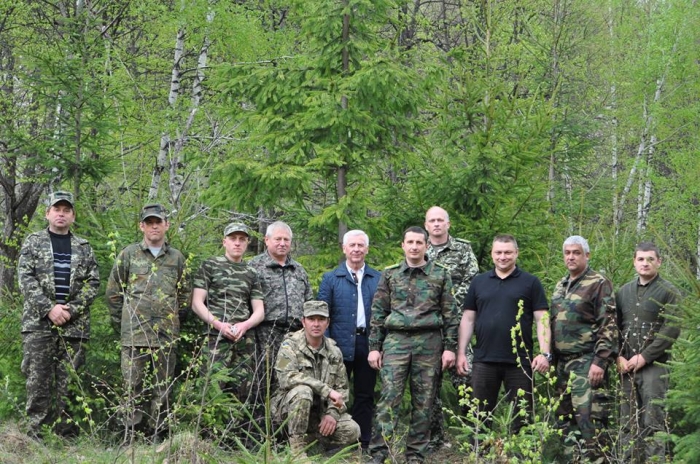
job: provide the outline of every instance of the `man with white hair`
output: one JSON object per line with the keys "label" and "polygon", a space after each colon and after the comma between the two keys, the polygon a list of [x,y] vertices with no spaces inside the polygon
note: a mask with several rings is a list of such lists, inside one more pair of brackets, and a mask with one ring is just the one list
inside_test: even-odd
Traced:
{"label": "man with white hair", "polygon": [[[553,294],[550,307],[552,322],[551,327],[555,358],[556,397],[561,399],[556,415],[563,430],[568,460],[576,459],[572,454],[575,449],[585,449],[583,459],[587,462],[604,462],[604,441],[600,432],[605,423],[607,395],[605,391],[607,369],[615,360],[618,350],[619,333],[616,323],[616,308],[611,280],[589,267],[590,248],[585,238],[576,235],[567,238],[563,245],[563,258],[569,273],[558,282]],[[574,442],[576,435],[584,441],[583,448]]]}
{"label": "man with white hair", "polygon": [[367,449],[371,436],[371,425],[374,407],[374,388],[376,380],[376,371],[370,367],[367,359],[369,352],[368,336],[371,317],[371,305],[381,274],[367,265],[365,259],[369,249],[369,237],[361,230],[351,230],[344,235],[342,248],[346,259],[334,270],[324,274],[319,289],[318,300],[327,302],[330,312],[329,335],[337,344],[343,354],[343,359],[347,372],[353,383],[353,399],[351,412],[353,420],[359,424],[361,431],[360,441],[363,448]]}
{"label": "man with white hair", "polygon": [[274,366],[279,348],[286,334],[302,329],[303,303],[314,298],[306,271],[300,263],[291,258],[290,254],[292,245],[292,230],[285,222],[277,221],[267,227],[265,238],[266,251],[254,257],[248,264],[259,274],[262,287],[265,310],[265,318],[256,328],[258,362],[262,363],[257,370],[259,388],[265,390],[267,383],[266,371]]}

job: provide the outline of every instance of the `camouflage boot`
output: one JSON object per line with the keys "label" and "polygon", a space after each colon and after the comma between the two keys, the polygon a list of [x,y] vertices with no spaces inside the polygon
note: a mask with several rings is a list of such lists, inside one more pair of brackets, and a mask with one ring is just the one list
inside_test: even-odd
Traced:
{"label": "camouflage boot", "polygon": [[290,449],[294,459],[294,463],[311,463],[311,461],[308,457],[305,451],[307,445],[305,437],[302,435],[293,435],[289,437],[289,441]]}

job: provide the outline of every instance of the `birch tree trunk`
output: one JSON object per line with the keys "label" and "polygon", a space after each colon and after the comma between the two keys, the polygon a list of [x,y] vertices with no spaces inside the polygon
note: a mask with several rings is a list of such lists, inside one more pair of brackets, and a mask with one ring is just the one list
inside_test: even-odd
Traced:
{"label": "birch tree trunk", "polygon": [[[171,72],[170,88],[168,98],[168,105],[173,110],[177,101],[180,87],[181,77],[181,63],[184,53],[184,46],[185,32],[182,28],[177,31],[174,53],[173,66]],[[159,150],[153,172],[151,184],[148,195],[149,201],[154,201],[158,196],[162,175],[168,166],[168,157],[171,145],[171,139],[169,134],[165,132],[161,135]]]}

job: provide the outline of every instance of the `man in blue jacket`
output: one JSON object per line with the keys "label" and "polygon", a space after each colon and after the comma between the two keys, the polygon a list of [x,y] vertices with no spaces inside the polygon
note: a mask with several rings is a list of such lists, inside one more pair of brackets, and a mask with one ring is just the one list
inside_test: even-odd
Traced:
{"label": "man in blue jacket", "polygon": [[368,341],[371,305],[381,274],[364,263],[368,252],[369,239],[366,233],[361,230],[351,230],[343,236],[343,249],[346,259],[338,268],[323,275],[317,299],[328,303],[330,315],[329,337],[335,340],[342,353],[348,376],[353,384],[354,398],[351,412],[353,420],[359,424],[361,431],[360,441],[364,450],[368,447],[371,436],[371,424],[374,406],[374,388],[376,380],[376,371],[370,367],[367,360],[369,351]]}

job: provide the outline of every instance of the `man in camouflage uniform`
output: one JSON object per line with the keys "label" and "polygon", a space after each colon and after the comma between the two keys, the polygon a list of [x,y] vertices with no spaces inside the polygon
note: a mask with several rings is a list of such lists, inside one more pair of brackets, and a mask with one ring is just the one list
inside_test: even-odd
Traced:
{"label": "man in camouflage uniform", "polygon": [[426,260],[428,234],[421,227],[410,227],[405,231],[402,246],[405,256],[404,262],[386,268],[382,274],[372,305],[369,363],[372,368],[379,370],[382,381],[382,393],[376,409],[375,432],[370,444],[370,450],[374,463],[382,462],[387,458],[398,420],[397,414],[403,397],[406,380],[410,381],[411,403],[411,416],[406,443],[406,460],[408,464],[423,462],[430,438],[430,416],[440,370],[454,366],[457,343],[458,312],[454,301],[451,278],[447,269],[436,263]]}
{"label": "man in camouflage uniform", "polygon": [[[448,213],[442,207],[434,206],[426,211],[425,227],[429,235],[427,255],[428,260],[441,264],[450,272],[456,304],[459,312],[463,310],[465,297],[469,289],[472,278],[478,273],[478,264],[469,241],[453,237],[449,235],[450,222]],[[443,375],[441,371],[431,415],[431,435],[430,448],[437,449],[445,443],[444,425],[445,421],[440,393]],[[451,382],[458,393],[469,385],[470,381],[471,369],[463,376],[459,375],[453,367],[449,372]],[[467,348],[468,365],[470,366],[473,355],[470,344]]]}
{"label": "man in camouflage uniform", "polygon": [[271,402],[273,418],[280,423],[286,420],[290,446],[297,462],[308,460],[305,451],[308,439],[317,440],[326,447],[344,447],[358,443],[360,428],[347,412],[346,401],[349,397],[348,380],[341,351],[333,340],[323,336],[329,325],[329,312],[327,303],[322,301],[307,301],[303,306],[302,330],[289,334],[281,345],[275,365],[279,386]]}
{"label": "man in camouflage uniform", "polygon": [[618,369],[622,375],[621,425],[624,431],[625,461],[642,464],[649,462],[665,462],[666,451],[664,441],[652,435],[666,430],[666,414],[663,404],[669,385],[669,368],[664,364],[669,361],[671,347],[680,334],[680,329],[668,315],[678,315],[676,308],[681,298],[677,289],[658,274],[662,261],[658,247],[651,242],[642,242],[635,248],[634,265],[638,277],[624,285],[616,294],[618,324],[622,335],[620,355],[617,359]]}
{"label": "man in camouflage uniform", "polygon": [[279,221],[271,224],[267,227],[265,238],[266,251],[253,258],[249,264],[260,276],[265,304],[265,318],[256,330],[258,360],[260,364],[256,370],[256,383],[261,390],[260,395],[264,398],[267,386],[267,371],[274,366],[276,355],[282,341],[287,333],[299,330],[301,325],[303,303],[312,299],[313,295],[306,271],[301,264],[290,257],[292,242],[292,231],[286,223]]}
{"label": "man in camouflage uniform", "polygon": [[239,401],[243,403],[247,402],[251,394],[255,360],[255,327],[264,319],[263,293],[257,273],[242,260],[248,245],[249,233],[247,226],[240,223],[230,223],[224,230],[223,244],[225,251],[224,256],[213,257],[203,262],[193,281],[192,310],[206,323],[205,330],[208,339],[203,349],[207,365],[202,367],[205,375],[210,368],[225,369],[232,380],[219,386],[222,390],[234,393]]}
{"label": "man in camouflage uniform", "polygon": [[143,234],[143,240],[122,250],[117,257],[107,284],[106,296],[113,327],[120,334],[121,348],[121,368],[129,403],[124,419],[128,436],[134,431],[149,435],[163,436],[166,431],[164,421],[168,411],[168,397],[174,372],[176,357],[175,349],[180,327],[179,316],[188,306],[189,292],[186,280],[186,262],[182,253],[168,244],[165,235],[170,226],[165,208],[159,204],[150,204],[143,207],[139,226]]}
{"label": "man in camouflage uniform", "polygon": [[22,246],[18,266],[18,281],[24,300],[22,321],[23,359],[21,368],[26,377],[27,404],[26,409],[31,434],[40,438],[43,425],[54,426],[56,433],[66,436],[74,435],[80,430],[70,417],[68,405],[74,402],[74,394],[68,389],[68,379],[84,364],[86,344],[90,334],[90,318],[89,309],[99,290],[99,272],[93,251],[88,241],[71,233],[70,228],[76,218],[72,193],[59,191],[50,195],[48,208],[45,216],[49,224],[47,229],[29,235]]}
{"label": "man in camouflage uniform", "polygon": [[556,391],[562,398],[556,414],[563,422],[559,425],[563,428],[567,454],[573,453],[573,438],[584,440],[585,460],[595,462],[603,462],[604,438],[600,432],[606,424],[605,410],[610,406],[605,404],[609,399],[606,391],[606,369],[615,361],[619,340],[614,296],[610,280],[589,267],[590,249],[587,241],[582,236],[571,236],[564,241],[563,248],[564,261],[569,273],[556,286],[551,302],[552,331],[556,364]]}

